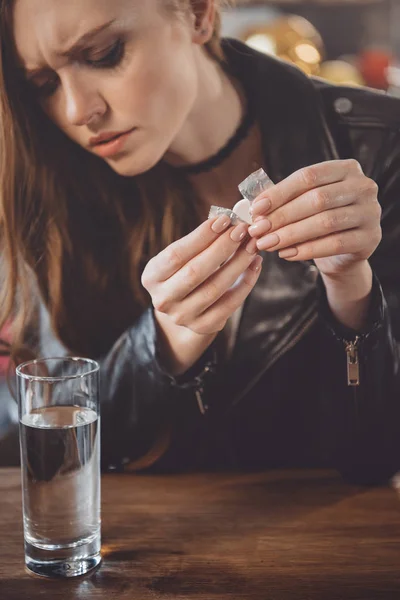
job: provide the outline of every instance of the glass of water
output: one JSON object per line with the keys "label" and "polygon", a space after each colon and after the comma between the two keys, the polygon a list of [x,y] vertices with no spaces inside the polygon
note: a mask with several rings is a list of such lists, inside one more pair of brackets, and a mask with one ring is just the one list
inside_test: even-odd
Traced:
{"label": "glass of water", "polygon": [[51,577],[72,577],[84,574],[101,562],[100,472],[99,365],[93,361],[81,358],[52,358],[23,363],[17,369],[22,479],[25,562],[28,569],[39,575]]}

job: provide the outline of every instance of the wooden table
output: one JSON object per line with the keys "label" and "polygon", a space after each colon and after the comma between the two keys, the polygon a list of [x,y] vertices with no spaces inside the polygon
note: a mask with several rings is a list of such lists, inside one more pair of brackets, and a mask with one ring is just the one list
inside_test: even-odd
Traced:
{"label": "wooden table", "polygon": [[274,471],[258,474],[212,474],[165,476],[105,475],[102,480],[103,502],[103,564],[97,571],[75,580],[55,581],[32,576],[24,569],[19,471],[4,468],[0,473],[0,600],[90,600],[94,599],[141,600],[153,599],[238,600],[395,600],[400,597],[400,500],[392,488],[361,488],[344,485],[336,473],[323,471]]}

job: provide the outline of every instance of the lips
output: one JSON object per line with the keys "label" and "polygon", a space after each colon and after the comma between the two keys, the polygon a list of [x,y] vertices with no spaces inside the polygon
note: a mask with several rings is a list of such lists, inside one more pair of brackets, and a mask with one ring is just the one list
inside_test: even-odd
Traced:
{"label": "lips", "polygon": [[114,140],[120,137],[121,134],[116,134],[116,135],[109,138],[106,138],[100,141],[94,142],[92,145],[104,144]]}
{"label": "lips", "polygon": [[117,139],[121,136],[125,135],[131,132],[133,130],[128,130],[130,131],[120,132],[112,132],[104,133],[90,139],[89,142],[89,147],[93,147],[100,144],[105,144],[109,142],[113,141]]}
{"label": "lips", "polygon": [[120,154],[123,150],[126,143],[130,136],[136,129],[136,127],[128,131],[120,133],[112,132],[102,134],[90,140],[90,147],[94,153],[104,158],[108,158]]}

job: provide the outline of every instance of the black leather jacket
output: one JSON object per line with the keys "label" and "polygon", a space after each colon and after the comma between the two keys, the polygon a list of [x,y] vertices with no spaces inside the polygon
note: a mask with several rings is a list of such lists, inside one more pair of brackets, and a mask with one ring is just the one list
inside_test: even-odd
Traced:
{"label": "black leather jacket", "polygon": [[[279,466],[336,466],[348,480],[369,483],[384,481],[400,467],[400,378],[399,374],[400,300],[399,246],[400,242],[400,101],[386,95],[361,89],[336,87],[309,79],[292,66],[256,52],[236,41],[224,40],[225,51],[231,68],[252,94],[263,136],[264,168],[276,183],[301,167],[331,159],[353,157],[360,162],[366,174],[378,182],[383,213],[383,241],[371,260],[375,276],[367,328],[361,332],[350,331],[335,321],[329,309],[318,273],[312,263],[288,263],[273,254],[266,254],[262,275],[244,307],[233,353],[227,362],[217,356],[218,340],[186,376],[178,381],[166,374],[157,357],[157,333],[150,308],[118,341],[102,361],[102,435],[104,469],[169,471],[183,469],[243,468],[252,469]],[[13,462],[17,454],[15,414],[9,421],[0,446],[2,462]],[[348,386],[346,345],[357,341],[360,385]],[[62,352],[47,327],[48,319],[44,311],[41,326],[41,354],[47,356]]]}

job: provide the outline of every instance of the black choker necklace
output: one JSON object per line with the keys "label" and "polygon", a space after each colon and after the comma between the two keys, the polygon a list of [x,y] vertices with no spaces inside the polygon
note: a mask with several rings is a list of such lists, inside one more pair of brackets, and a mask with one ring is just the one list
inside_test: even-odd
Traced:
{"label": "black choker necklace", "polygon": [[184,165],[177,167],[173,167],[176,172],[186,175],[193,175],[209,171],[215,168],[228,158],[246,137],[255,121],[255,114],[249,101],[247,105],[247,110],[241,122],[236,131],[224,146],[214,155],[205,160],[195,164]]}

